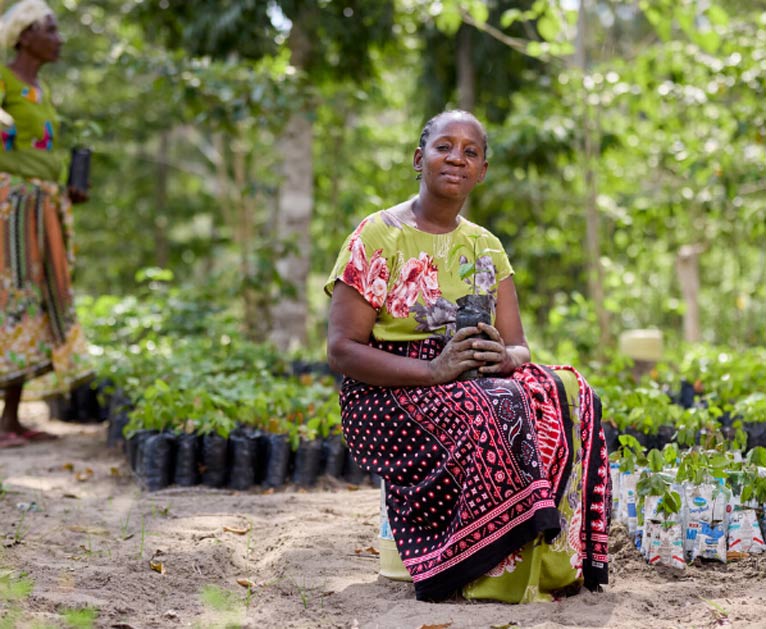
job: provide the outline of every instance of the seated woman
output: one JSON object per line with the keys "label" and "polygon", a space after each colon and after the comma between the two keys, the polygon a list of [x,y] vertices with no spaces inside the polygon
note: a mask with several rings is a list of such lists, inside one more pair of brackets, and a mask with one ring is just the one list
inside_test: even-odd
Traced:
{"label": "seated woman", "polygon": [[[458,215],[469,193],[487,175],[487,135],[481,123],[466,111],[447,111],[426,123],[412,161],[421,183],[416,197],[365,218],[346,241],[324,289],[331,295],[327,355],[332,369],[345,375],[341,393],[343,431],[352,454],[358,465],[385,478],[387,511],[399,553],[413,580],[418,600],[440,600],[461,591],[465,596],[515,602],[542,600],[584,584],[592,590],[607,582],[607,544],[611,499],[607,457],[597,396],[571,367],[579,387],[579,417],[569,414],[565,388],[553,369],[532,363],[524,334],[510,264],[500,242],[492,233]],[[491,296],[494,322],[455,330],[457,300],[478,287]],[[459,263],[473,265],[474,277],[460,277]],[[458,379],[466,370],[478,368],[478,379]]]}

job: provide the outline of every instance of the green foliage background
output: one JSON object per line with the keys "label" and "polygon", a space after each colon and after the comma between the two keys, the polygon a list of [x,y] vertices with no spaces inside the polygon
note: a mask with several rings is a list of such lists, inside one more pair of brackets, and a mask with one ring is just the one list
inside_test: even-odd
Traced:
{"label": "green foliage background", "polygon": [[[326,301],[319,289],[344,237],[364,215],[417,192],[410,161],[423,122],[438,109],[456,106],[455,34],[457,28],[470,29],[477,88],[476,111],[487,122],[491,147],[489,176],[472,201],[471,218],[492,228],[503,240],[515,269],[525,324],[535,347],[563,360],[594,355],[599,339],[593,306],[587,295],[582,116],[587,106],[597,122],[596,171],[607,306],[614,336],[627,327],[657,326],[674,345],[680,337],[683,305],[674,266],[681,245],[700,244],[702,328],[705,341],[742,348],[766,339],[766,188],[763,184],[766,132],[763,103],[766,69],[766,19],[754,3],[696,3],[685,0],[588,1],[587,67],[584,74],[571,60],[575,18],[569,3],[491,1],[462,3],[503,33],[532,41],[525,54],[501,43],[482,30],[460,23],[459,3],[419,1],[205,2],[114,0],[63,0],[53,3],[67,41],[63,60],[44,70],[64,120],[66,144],[87,143],[95,148],[91,202],[76,209],[78,254],[76,284],[81,295],[127,295],[136,291],[135,272],[150,265],[171,268],[177,282],[237,316],[242,279],[237,272],[236,224],[226,218],[228,201],[216,169],[218,148],[246,151],[249,161],[247,188],[237,192],[255,198],[257,236],[248,251],[262,290],[278,301],[281,289],[272,269],[281,250],[270,237],[279,182],[276,139],[288,113],[305,107],[314,122],[315,196],[312,223],[312,350],[321,354]],[[289,24],[306,10],[317,53],[303,73],[289,65]]]}

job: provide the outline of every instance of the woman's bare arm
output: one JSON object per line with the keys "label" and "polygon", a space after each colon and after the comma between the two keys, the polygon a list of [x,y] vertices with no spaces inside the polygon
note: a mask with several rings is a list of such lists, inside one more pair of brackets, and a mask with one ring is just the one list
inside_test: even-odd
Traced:
{"label": "woman's bare arm", "polygon": [[474,359],[470,336],[478,332],[477,328],[466,328],[458,332],[446,346],[440,355],[432,361],[428,361],[399,356],[371,347],[368,344],[377,313],[356,290],[340,281],[336,281],[330,306],[328,330],[328,361],[332,370],[366,383],[379,386],[426,386],[453,381],[460,373],[483,363]]}

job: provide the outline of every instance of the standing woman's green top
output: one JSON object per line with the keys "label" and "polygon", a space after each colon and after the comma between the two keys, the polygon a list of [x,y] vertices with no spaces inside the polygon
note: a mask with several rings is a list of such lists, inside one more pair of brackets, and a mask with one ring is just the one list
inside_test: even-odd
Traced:
{"label": "standing woman's green top", "polygon": [[75,261],[73,219],[70,201],[63,186],[58,185],[63,166],[54,144],[58,139],[58,123],[47,86],[37,87],[22,81],[8,67],[0,67],[0,115],[7,124],[0,123],[0,389],[19,384],[54,370],[56,376],[43,386],[64,390],[92,375],[87,344],[76,316],[72,283],[72,269]]}
{"label": "standing woman's green top", "polygon": [[12,70],[5,66],[0,66],[0,107],[7,112],[13,112],[12,117],[13,123],[9,125],[0,120],[0,171],[26,178],[35,178],[55,182],[59,181],[62,170],[62,162],[59,152],[55,150],[59,131],[59,121],[51,100],[49,88],[41,83],[39,87],[28,84],[17,77]]}

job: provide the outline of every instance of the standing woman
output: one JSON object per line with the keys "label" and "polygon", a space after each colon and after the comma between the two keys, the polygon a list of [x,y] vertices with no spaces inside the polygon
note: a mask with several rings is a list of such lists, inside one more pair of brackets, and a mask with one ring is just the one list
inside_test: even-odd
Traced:
{"label": "standing woman", "polygon": [[[592,590],[607,581],[607,546],[610,505],[610,480],[598,398],[574,369],[564,367],[561,378],[553,369],[532,363],[521,320],[511,265],[498,238],[458,214],[471,191],[487,175],[487,135],[481,123],[470,113],[450,110],[432,118],[424,127],[412,161],[420,184],[417,196],[369,216],[348,237],[324,288],[331,297],[328,332],[328,358],[332,369],[345,375],[340,401],[345,439],[358,465],[385,478],[387,512],[400,555],[413,580],[418,600],[441,600],[461,591],[468,598],[521,602],[546,600],[584,585]],[[493,306],[492,323],[455,330],[458,299],[477,290],[489,296]],[[577,411],[569,408],[565,376],[579,401]],[[479,379],[458,380],[463,371],[479,368]],[[473,269],[473,278],[461,277],[460,265]]]}
{"label": "standing woman", "polygon": [[87,200],[87,191],[78,189],[62,190],[58,183],[62,177],[62,164],[58,143],[59,124],[48,87],[38,78],[41,66],[58,60],[63,42],[54,13],[43,0],[20,0],[0,18],[0,46],[12,51],[10,63],[0,68],[0,388],[4,389],[5,404],[0,422],[0,448],[18,446],[30,441],[53,438],[50,434],[25,427],[19,420],[19,407],[24,381],[54,370],[61,385],[72,385],[88,375],[87,348],[75,315],[70,273],[74,260],[71,203]]}

